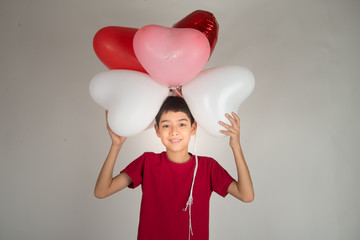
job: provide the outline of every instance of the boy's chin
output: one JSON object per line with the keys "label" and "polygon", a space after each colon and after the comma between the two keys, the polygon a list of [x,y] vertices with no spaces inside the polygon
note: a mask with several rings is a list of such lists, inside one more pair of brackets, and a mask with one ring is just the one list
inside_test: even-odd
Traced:
{"label": "boy's chin", "polygon": [[166,150],[167,152],[176,153],[181,153],[189,151],[187,149],[187,148],[180,146],[166,146]]}

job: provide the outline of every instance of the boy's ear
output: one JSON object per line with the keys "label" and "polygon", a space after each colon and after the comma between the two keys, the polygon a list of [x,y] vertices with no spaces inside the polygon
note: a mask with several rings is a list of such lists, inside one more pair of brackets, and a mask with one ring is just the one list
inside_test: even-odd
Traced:
{"label": "boy's ear", "polygon": [[191,135],[195,135],[197,130],[197,123],[195,120],[194,123],[192,125],[192,130]]}
{"label": "boy's ear", "polygon": [[160,137],[159,127],[158,127],[156,123],[155,122],[154,127],[155,131],[157,136]]}

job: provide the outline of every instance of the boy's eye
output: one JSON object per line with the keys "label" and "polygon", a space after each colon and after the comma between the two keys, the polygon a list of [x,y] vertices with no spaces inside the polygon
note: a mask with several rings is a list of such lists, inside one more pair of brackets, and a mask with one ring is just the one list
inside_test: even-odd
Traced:
{"label": "boy's eye", "polygon": [[170,127],[168,126],[170,125],[164,125],[161,127],[166,128]]}
{"label": "boy's eye", "polygon": [[185,123],[181,123],[180,126],[183,127],[187,125]]}

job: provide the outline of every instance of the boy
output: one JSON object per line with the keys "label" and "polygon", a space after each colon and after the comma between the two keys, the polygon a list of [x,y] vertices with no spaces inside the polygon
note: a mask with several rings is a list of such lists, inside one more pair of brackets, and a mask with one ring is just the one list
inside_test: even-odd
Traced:
{"label": "boy", "polygon": [[[107,128],[112,141],[110,151],[99,175],[94,192],[97,198],[104,198],[127,187],[134,188],[141,184],[143,192],[138,233],[138,239],[173,240],[190,238],[204,240],[209,238],[209,202],[212,190],[224,197],[229,193],[244,202],[252,202],[254,194],[250,176],[240,145],[240,120],[235,113],[225,115],[230,120],[231,126],[219,121],[219,124],[228,129],[220,132],[230,136],[230,146],[233,152],[237,168],[238,180],[236,181],[213,159],[206,157],[196,157],[188,152],[188,146],[191,136],[196,134],[197,125],[186,103],[183,98],[171,96],[165,100],[156,117],[155,129],[156,133],[166,148],[166,152],[158,154],[152,153],[145,153],[126,167],[120,174],[113,178],[112,175],[116,159],[121,148],[126,139],[113,133],[107,123]],[[188,202],[189,193],[193,201]]]}

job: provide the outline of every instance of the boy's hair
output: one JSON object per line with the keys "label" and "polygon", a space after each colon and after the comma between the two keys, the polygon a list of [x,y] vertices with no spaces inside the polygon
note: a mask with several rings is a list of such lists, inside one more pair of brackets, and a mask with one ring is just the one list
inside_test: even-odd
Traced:
{"label": "boy's hair", "polygon": [[188,106],[184,99],[182,97],[172,96],[168,96],[163,103],[160,109],[155,118],[156,123],[159,128],[159,122],[162,115],[170,111],[177,112],[184,112],[189,118],[191,122],[191,126],[195,121]]}

